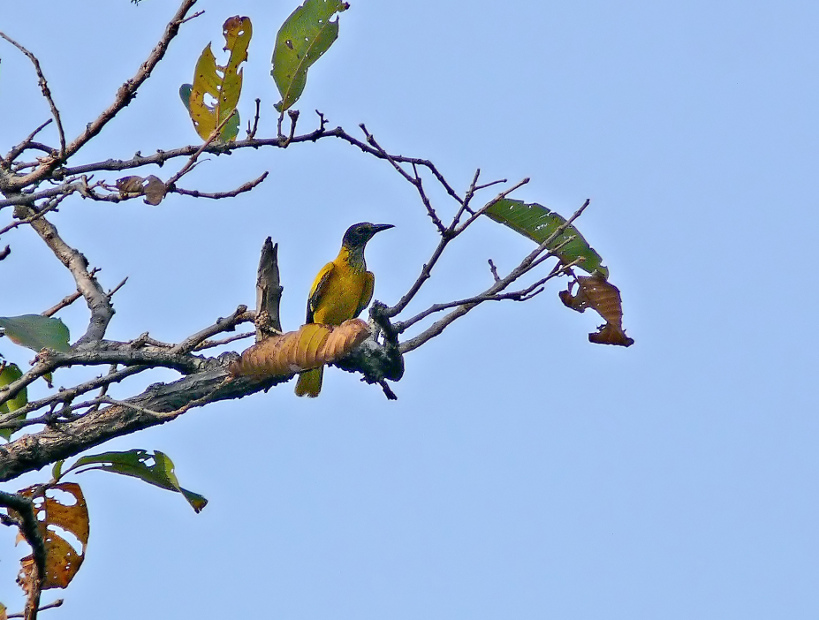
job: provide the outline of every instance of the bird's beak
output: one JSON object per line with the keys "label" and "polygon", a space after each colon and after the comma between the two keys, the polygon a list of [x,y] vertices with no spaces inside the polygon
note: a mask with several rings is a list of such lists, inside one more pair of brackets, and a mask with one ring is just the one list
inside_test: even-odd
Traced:
{"label": "bird's beak", "polygon": [[394,225],[390,224],[373,224],[372,227],[372,234],[374,234],[381,231],[389,229],[394,227]]}

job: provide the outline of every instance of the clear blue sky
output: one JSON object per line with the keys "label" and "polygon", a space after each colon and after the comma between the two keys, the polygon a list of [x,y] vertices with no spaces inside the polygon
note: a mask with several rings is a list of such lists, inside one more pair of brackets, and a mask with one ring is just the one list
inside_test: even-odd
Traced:
{"label": "clear blue sky", "polygon": [[[209,497],[209,507],[196,516],[179,497],[131,480],[94,472],[81,478],[93,519],[87,560],[52,618],[241,617],[296,619],[541,618],[794,619],[819,617],[819,418],[817,414],[817,280],[811,262],[817,243],[819,4],[812,2],[459,2],[359,0],[341,18],[340,39],[309,75],[299,128],[313,129],[315,108],[352,132],[363,121],[388,150],[432,159],[455,186],[464,190],[477,166],[489,178],[533,178],[516,196],[569,214],[590,197],[579,227],[604,258],[623,295],[626,328],[637,343],[628,350],[588,344],[597,317],[572,313],[559,304],[557,284],[531,303],[484,306],[408,358],[395,404],[347,373],[329,369],[319,400],[295,399],[291,384],[247,399],[194,410],[172,424],[113,442],[109,449],[161,449],[174,458],[182,484]],[[213,191],[231,188],[269,169],[270,178],[254,192],[229,201],[209,202],[173,197],[156,207],[65,202],[55,220],[66,240],[84,251],[108,289],[127,276],[109,336],[126,340],[146,331],[172,342],[253,300],[260,243],[270,234],[280,245],[286,327],[298,326],[312,275],[334,255],[345,227],[360,220],[394,223],[367,250],[378,299],[394,303],[416,275],[437,240],[413,189],[389,168],[339,141],[211,159],[186,178],[186,186]],[[100,112],[149,51],[177,3],[165,1],[94,0],[80,3],[6,2],[0,7],[0,29],[37,53],[72,136]],[[76,161],[83,162],[197,142],[177,93],[207,41],[221,42],[221,23],[232,14],[249,15],[255,25],[240,112],[247,118],[258,95],[264,112],[260,135],[274,132],[276,92],[268,74],[275,33],[296,2],[200,1],[206,15],[188,23],[134,103]],[[490,283],[487,258],[508,271],[532,245],[488,221],[477,226],[436,273],[415,309],[482,290]],[[29,230],[4,237],[14,253],[0,264],[0,315],[40,312],[73,290],[71,280]],[[0,143],[3,151],[49,117],[27,60],[4,42],[0,47]],[[0,531],[0,600],[19,608],[13,532]],[[77,305],[62,315],[76,333],[83,331],[88,311]],[[31,355],[3,341],[0,352],[23,364]],[[453,206],[433,192],[443,214]],[[167,179],[175,167],[153,171]]]}

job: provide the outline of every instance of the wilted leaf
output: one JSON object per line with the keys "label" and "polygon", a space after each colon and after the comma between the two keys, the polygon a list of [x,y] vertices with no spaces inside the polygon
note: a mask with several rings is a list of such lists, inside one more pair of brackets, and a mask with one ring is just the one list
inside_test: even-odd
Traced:
{"label": "wilted leaf", "polygon": [[145,187],[144,188],[145,202],[153,206],[158,205],[164,197],[166,192],[166,186],[159,178],[153,175],[149,175],[146,179]]}
{"label": "wilted leaf", "polygon": [[[46,550],[46,574],[42,585],[42,589],[67,587],[79,569],[83,561],[89,536],[89,521],[86,503],[79,485],[75,483],[60,483],[44,492],[40,484],[20,491],[21,495],[32,498]],[[21,560],[21,570],[17,581],[27,593],[30,589],[34,563],[33,556],[29,555]],[[50,497],[44,493],[53,495],[56,490],[73,496],[74,504],[67,504],[54,497]],[[75,548],[60,534],[59,530],[70,534],[78,540],[81,545],[80,549]],[[23,539],[22,534],[18,534],[18,542]]]}
{"label": "wilted leaf", "polygon": [[202,496],[181,487],[175,474],[172,460],[164,453],[156,451],[152,454],[144,450],[136,449],[122,452],[114,451],[79,458],[65,473],[75,470],[85,471],[94,470],[108,471],[137,478],[164,489],[181,493],[197,513],[201,511],[207,503],[207,499]]}
{"label": "wilted leaf", "polygon": [[349,4],[340,0],[306,0],[300,7],[296,8],[284,23],[278,32],[272,60],[271,74],[283,99],[274,106],[280,113],[288,109],[299,99],[306,85],[306,78],[309,67],[323,55],[337,38],[339,26],[338,19],[330,19],[336,14],[349,8]]}
{"label": "wilted leaf", "polygon": [[70,350],[69,341],[70,335],[68,329],[60,319],[39,315],[30,314],[13,317],[0,317],[0,327],[9,338],[15,343],[38,352],[45,347],[57,351],[64,352]]}
{"label": "wilted leaf", "polygon": [[[509,227],[540,245],[549,237],[566,221],[562,216],[537,203],[526,204],[522,201],[507,198],[498,201],[485,212],[490,218]],[[602,265],[602,258],[585,240],[576,227],[570,225],[547,246],[551,251],[565,243],[556,253],[563,264],[568,264],[581,257],[585,260],[577,265],[590,274],[596,271],[608,278],[608,269]],[[575,238],[566,242],[571,237]]]}
{"label": "wilted leaf", "polygon": [[155,206],[159,204],[164,197],[166,192],[166,186],[159,178],[154,175],[149,175],[148,177],[132,176],[122,177],[116,181],[116,186],[122,198],[131,198],[144,195],[146,203]]}
{"label": "wilted leaf", "polygon": [[581,276],[577,278],[578,290],[577,294],[573,295],[574,282],[570,282],[568,289],[559,293],[560,300],[568,307],[582,313],[587,308],[592,308],[605,319],[606,323],[598,328],[598,332],[589,334],[589,339],[592,343],[617,345],[628,347],[635,341],[628,337],[622,327],[622,309],[620,293],[618,288],[599,276]]}
{"label": "wilted leaf", "polygon": [[[252,24],[248,17],[234,16],[226,20],[223,26],[223,35],[226,41],[224,49],[230,52],[229,60],[225,66],[218,65],[209,43],[204,49],[196,65],[193,83],[186,102],[187,84],[180,88],[180,96],[188,109],[198,135],[204,140],[208,139],[214,130],[224,121],[234,114],[241,94],[243,71],[238,66],[247,59],[247,50],[252,34]],[[221,130],[218,140],[224,142],[235,140],[239,129],[238,112]]]}
{"label": "wilted leaf", "polygon": [[7,610],[6,606],[1,603],[0,604],[0,620],[7,620]]}
{"label": "wilted leaf", "polygon": [[368,325],[360,319],[351,319],[338,326],[313,323],[304,325],[298,330],[267,338],[243,352],[241,359],[230,366],[230,372],[235,376],[250,376],[260,378],[279,376],[285,377],[333,362],[344,357],[365,340],[370,334]]}
{"label": "wilted leaf", "polygon": [[[0,404],[0,418],[5,414],[11,413],[27,404],[27,388],[24,388],[12,398]],[[0,367],[0,388],[9,385],[15,381],[22,377],[22,372],[16,364],[7,364],[3,363]],[[0,436],[8,441],[13,432],[12,428],[0,428]],[[24,415],[13,418],[15,420],[21,420],[25,418]]]}

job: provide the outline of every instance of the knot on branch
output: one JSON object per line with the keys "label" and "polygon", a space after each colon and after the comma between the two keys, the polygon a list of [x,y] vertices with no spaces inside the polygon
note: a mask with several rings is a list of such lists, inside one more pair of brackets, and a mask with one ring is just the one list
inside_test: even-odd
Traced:
{"label": "knot on branch", "polygon": [[397,381],[402,378],[404,371],[403,357],[400,351],[397,332],[392,325],[386,313],[387,307],[381,302],[375,301],[372,306],[370,312],[372,335],[366,340],[349,355],[335,363],[336,366],[349,372],[359,372],[363,374],[363,379],[369,383],[381,383],[385,380]]}

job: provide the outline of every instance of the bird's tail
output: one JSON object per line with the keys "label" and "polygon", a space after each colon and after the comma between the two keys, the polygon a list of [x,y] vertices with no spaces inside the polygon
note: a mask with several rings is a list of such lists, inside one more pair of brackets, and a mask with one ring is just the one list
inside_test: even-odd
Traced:
{"label": "bird's tail", "polygon": [[295,392],[297,396],[317,397],[321,390],[323,375],[323,367],[324,366],[306,371],[300,374],[295,388]]}

